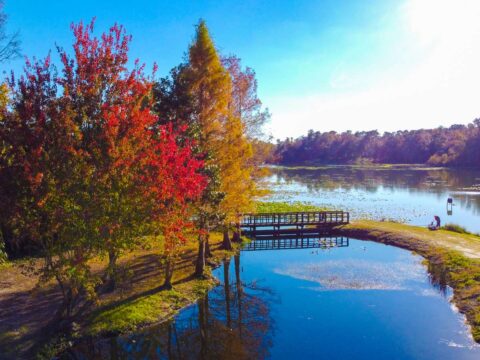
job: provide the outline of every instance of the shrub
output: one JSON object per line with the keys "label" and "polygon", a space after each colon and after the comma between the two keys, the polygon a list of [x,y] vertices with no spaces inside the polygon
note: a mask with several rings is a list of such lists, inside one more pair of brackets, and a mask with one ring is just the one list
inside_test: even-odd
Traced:
{"label": "shrub", "polygon": [[462,234],[472,234],[469,232],[463,227],[457,224],[452,224],[450,223],[443,226],[442,229],[445,230]]}

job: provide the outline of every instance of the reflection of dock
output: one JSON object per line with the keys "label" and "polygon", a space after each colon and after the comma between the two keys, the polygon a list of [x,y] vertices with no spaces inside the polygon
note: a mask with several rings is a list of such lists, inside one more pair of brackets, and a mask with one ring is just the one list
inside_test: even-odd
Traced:
{"label": "reflection of dock", "polygon": [[321,235],[328,233],[333,227],[349,223],[349,213],[342,211],[318,211],[316,212],[303,212],[281,213],[255,214],[244,214],[239,225],[245,235],[257,238],[261,236],[279,236],[292,235],[301,236],[302,234]]}
{"label": "reflection of dock", "polygon": [[258,239],[254,239],[242,248],[242,251],[276,250],[289,249],[293,249],[316,248],[325,249],[337,247],[349,247],[349,239],[344,237],[308,237],[288,236],[276,237],[271,237],[263,237]]}

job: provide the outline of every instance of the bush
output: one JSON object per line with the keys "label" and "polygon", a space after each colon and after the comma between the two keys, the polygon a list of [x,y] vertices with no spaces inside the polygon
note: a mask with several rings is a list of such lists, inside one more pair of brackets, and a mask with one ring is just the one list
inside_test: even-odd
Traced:
{"label": "bush", "polygon": [[463,227],[459,225],[455,224],[447,224],[443,226],[442,229],[445,230],[462,234],[472,234],[469,232]]}

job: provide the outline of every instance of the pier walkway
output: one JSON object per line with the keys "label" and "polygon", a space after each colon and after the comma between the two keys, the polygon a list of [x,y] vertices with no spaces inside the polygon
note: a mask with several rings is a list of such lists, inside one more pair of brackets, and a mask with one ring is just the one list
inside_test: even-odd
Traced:
{"label": "pier walkway", "polygon": [[258,238],[264,236],[280,236],[291,235],[314,234],[324,234],[329,232],[333,227],[350,223],[350,217],[349,212],[339,211],[317,211],[315,212],[303,212],[271,213],[244,214],[239,225],[243,234],[254,238]]}

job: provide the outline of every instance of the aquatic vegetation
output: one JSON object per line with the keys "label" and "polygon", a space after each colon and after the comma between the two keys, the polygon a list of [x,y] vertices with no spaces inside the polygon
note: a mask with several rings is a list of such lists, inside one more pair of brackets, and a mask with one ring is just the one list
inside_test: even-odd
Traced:
{"label": "aquatic vegetation", "polygon": [[[390,219],[401,222],[426,226],[432,221],[433,215],[439,215],[443,222],[454,222],[466,227],[467,231],[480,232],[480,223],[477,216],[480,212],[480,196],[473,194],[458,193],[457,189],[477,183],[478,171],[437,169],[433,171],[423,168],[401,167],[377,169],[362,167],[340,166],[332,166],[319,169],[271,168],[272,175],[267,178],[268,185],[272,191],[265,201],[284,202],[306,201],[314,205],[331,209],[350,211],[352,219],[369,219],[373,220]],[[453,213],[447,213],[446,202],[450,196],[454,199]]]}
{"label": "aquatic vegetation", "polygon": [[328,210],[326,207],[318,206],[308,202],[304,202],[296,201],[292,202],[282,201],[258,201],[255,205],[256,210],[254,211],[257,213],[270,213],[291,212],[314,211],[324,211]]}

